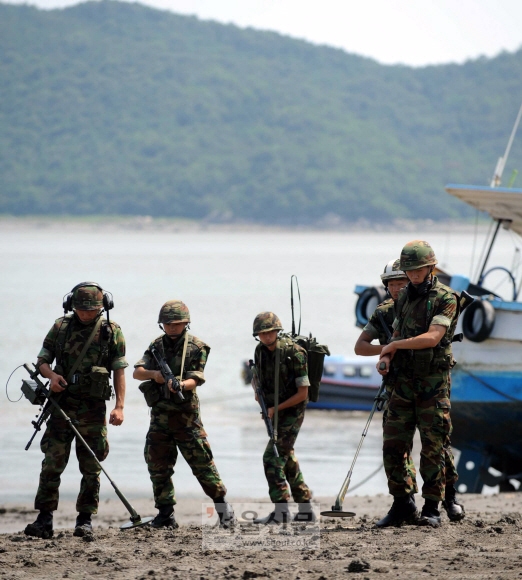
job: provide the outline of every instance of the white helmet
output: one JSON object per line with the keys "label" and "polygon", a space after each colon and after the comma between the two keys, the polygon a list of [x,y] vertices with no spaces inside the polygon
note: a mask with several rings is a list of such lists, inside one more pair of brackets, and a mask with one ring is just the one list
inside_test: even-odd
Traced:
{"label": "white helmet", "polygon": [[385,286],[389,280],[407,278],[406,274],[400,269],[400,259],[392,260],[385,266],[383,274],[381,274],[381,279]]}

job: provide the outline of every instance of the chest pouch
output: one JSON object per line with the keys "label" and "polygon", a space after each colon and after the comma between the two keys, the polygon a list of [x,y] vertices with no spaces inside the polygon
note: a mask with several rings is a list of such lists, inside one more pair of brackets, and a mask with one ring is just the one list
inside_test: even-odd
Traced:
{"label": "chest pouch", "polygon": [[93,366],[88,376],[91,384],[89,393],[92,398],[105,400],[109,400],[112,393],[112,389],[109,383],[109,372],[105,367]]}
{"label": "chest pouch", "polygon": [[427,349],[414,350],[414,369],[415,373],[422,376],[429,374],[434,354],[433,348],[425,348]]}
{"label": "chest pouch", "polygon": [[160,387],[162,386],[152,380],[147,381],[143,382],[139,385],[139,390],[143,393],[146,403],[149,407],[153,407],[160,400],[161,396]]}

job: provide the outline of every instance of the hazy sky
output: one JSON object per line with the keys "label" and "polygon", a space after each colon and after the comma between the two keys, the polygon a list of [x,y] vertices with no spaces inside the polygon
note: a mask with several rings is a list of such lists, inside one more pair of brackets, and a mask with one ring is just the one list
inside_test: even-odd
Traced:
{"label": "hazy sky", "polygon": [[[416,66],[452,62],[460,62],[483,55],[494,56],[503,50],[514,51],[522,46],[522,0],[275,0],[148,0],[142,3],[179,13],[196,15],[203,19],[211,19],[240,26],[274,31],[313,42],[342,48],[349,52],[371,57],[382,63],[392,64],[401,63]],[[10,0],[19,3],[29,3],[44,8],[62,7],[78,3],[77,0]]]}

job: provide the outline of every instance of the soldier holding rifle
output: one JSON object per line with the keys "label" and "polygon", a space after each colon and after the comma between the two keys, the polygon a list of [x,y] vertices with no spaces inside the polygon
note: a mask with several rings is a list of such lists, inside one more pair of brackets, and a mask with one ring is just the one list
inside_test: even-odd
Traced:
{"label": "soldier holding rifle", "polygon": [[[111,411],[109,422],[115,426],[121,425],[124,419],[125,378],[124,370],[128,365],[125,359],[125,341],[120,328],[116,323],[102,320],[102,313],[104,309],[108,312],[113,306],[112,297],[94,282],[84,282],[76,286],[64,298],[64,311],[73,313],[57,319],[45,339],[38,355],[37,368],[40,374],[50,380],[50,389],[59,400],[61,408],[74,422],[76,427],[100,462],[106,458],[109,451],[106,422],[106,401],[111,397],[110,372],[114,371],[114,385],[116,393],[115,408]],[[58,508],[60,477],[68,463],[74,432],[56,410],[52,410],[41,443],[41,449],[44,454],[38,489],[35,500],[35,509],[40,510],[37,520],[26,527],[25,534],[43,538],[53,537],[53,512]],[[81,536],[92,532],[91,516],[97,513],[99,499],[100,467],[82,444],[77,444],[76,452],[82,477],[76,508],[78,512],[74,535]],[[50,367],[56,359],[55,370]]]}
{"label": "soldier holding rifle", "polygon": [[215,466],[211,449],[201,419],[196,388],[205,382],[204,371],[210,349],[208,345],[188,332],[190,314],[186,305],[180,300],[169,300],[161,307],[158,322],[163,325],[164,334],[153,341],[135,366],[133,378],[145,381],[140,387],[151,410],[150,428],[147,434],[144,453],[153,487],[155,507],[160,511],[151,524],[155,528],[177,528],[173,509],[176,501],[172,477],[179,450],[189,465],[204,491],[214,502],[221,527],[230,527],[236,522],[232,508],[225,500],[226,489]]}
{"label": "soldier holding rifle", "polygon": [[273,439],[268,443],[263,456],[265,474],[269,487],[270,498],[274,505],[274,510],[267,517],[254,520],[256,524],[280,524],[290,522],[291,516],[288,506],[291,494],[295,502],[299,504],[299,513],[295,515],[294,521],[312,522],[315,518],[311,504],[312,493],[306,484],[294,451],[294,446],[303,421],[308,398],[308,388],[310,384],[308,376],[306,351],[287,337],[279,337],[282,326],[278,317],[272,312],[264,312],[257,315],[253,324],[253,337],[259,337],[260,344],[255,348],[255,363],[269,418],[273,423],[277,454],[274,449]]}

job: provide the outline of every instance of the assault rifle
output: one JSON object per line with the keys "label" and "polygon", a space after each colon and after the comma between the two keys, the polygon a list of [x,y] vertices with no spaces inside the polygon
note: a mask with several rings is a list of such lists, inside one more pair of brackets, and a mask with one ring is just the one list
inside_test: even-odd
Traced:
{"label": "assault rifle", "polygon": [[159,352],[155,346],[152,346],[151,351],[159,367],[159,369],[164,379],[163,394],[165,399],[170,399],[169,382],[181,401],[185,401],[181,388],[180,381],[175,377],[165,359],[163,355]]}
{"label": "assault rifle", "polygon": [[[28,442],[25,447],[25,450],[28,450],[37,434],[41,429],[43,424],[46,422],[51,413],[52,409],[52,403],[48,400],[45,404],[42,409],[39,417],[31,422],[35,429],[33,434]],[[28,382],[28,381],[23,382],[22,391]],[[30,398],[24,393],[24,395],[32,402]],[[41,404],[43,403],[35,402],[32,404]],[[58,400],[57,396],[53,397]],[[28,389],[32,389],[29,385]]]}
{"label": "assault rifle", "polygon": [[270,441],[272,444],[274,453],[276,457],[279,457],[276,445],[276,436],[271,419],[269,417],[265,401],[263,395],[256,367],[253,360],[249,360],[249,365],[252,375],[252,386],[256,395],[257,400],[261,408],[261,414],[265,424]]}
{"label": "assault rifle", "polygon": [[[52,395],[57,402],[61,395],[54,393],[50,395],[47,387],[48,383],[39,386],[32,381],[23,380],[21,389],[25,397],[34,405],[42,407],[40,415],[37,419],[31,422],[35,429],[35,430],[24,450],[28,450],[37,434],[41,429],[43,424],[46,422],[52,411],[52,404],[48,397]],[[42,388],[47,394],[47,395],[42,392]]]}

